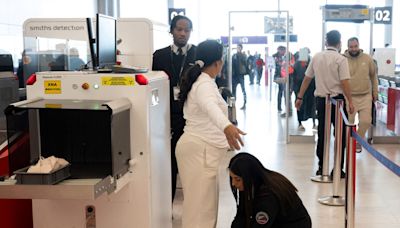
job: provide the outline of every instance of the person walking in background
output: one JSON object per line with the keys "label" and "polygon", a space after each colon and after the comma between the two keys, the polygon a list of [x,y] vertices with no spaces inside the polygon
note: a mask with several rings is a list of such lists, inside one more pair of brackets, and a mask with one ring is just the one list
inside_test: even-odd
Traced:
{"label": "person walking in background", "polygon": [[[316,89],[314,93],[316,97],[316,104],[318,123],[318,139],[316,152],[318,159],[318,168],[316,175],[322,175],[325,124],[325,99],[328,94],[335,99],[343,99],[345,108],[347,102],[349,114],[354,112],[354,108],[351,95],[350,82],[350,75],[348,63],[346,58],[340,54],[341,44],[341,34],[336,30],[331,30],[326,35],[326,43],[327,49],[316,54],[311,61],[305,73],[305,76],[296,99],[296,107],[298,111],[302,105],[304,95],[313,78],[315,78]],[[342,154],[341,167],[343,170],[346,141],[345,134],[344,133],[342,136]],[[332,105],[331,124],[334,123],[335,117],[335,105]],[[341,176],[343,179],[346,175],[342,169]],[[346,109],[344,109],[346,116],[347,114]]]}
{"label": "person walking in background", "polygon": [[285,82],[281,76],[281,68],[283,63],[283,59],[285,55],[286,51],[286,47],[282,46],[279,46],[276,53],[271,56],[274,58],[275,63],[275,67],[274,80],[278,85],[277,105],[277,108],[280,113],[282,110],[281,106],[282,100],[283,95],[284,97]]}
{"label": "person walking in background", "polygon": [[[365,138],[365,134],[372,122],[372,102],[376,102],[378,95],[378,84],[376,66],[372,58],[367,54],[363,53],[363,50],[359,48],[359,42],[357,37],[353,37],[348,40],[348,48],[344,54],[348,61],[350,73],[350,83],[351,93],[354,105],[354,110],[355,112],[349,115],[349,122],[354,123],[356,113],[358,113],[359,122],[357,132],[362,138]],[[356,148],[356,152],[361,152],[362,148],[360,144],[357,141]]]}
{"label": "person walking in background", "polygon": [[237,51],[232,57],[232,93],[235,98],[236,98],[236,89],[238,84],[240,84],[243,95],[243,98],[244,102],[242,107],[241,108],[242,110],[247,108],[246,107],[247,99],[244,81],[244,77],[247,73],[247,58],[246,54],[242,51],[243,48],[242,44],[238,44],[237,47]]}
{"label": "person walking in background", "polygon": [[[306,130],[302,124],[302,121],[305,121],[312,117],[313,125],[313,129],[316,128],[315,120],[316,116],[315,103],[315,98],[314,94],[315,88],[315,82],[314,78],[313,78],[303,97],[303,102],[300,108],[297,112],[297,116],[299,127],[298,125],[298,130],[302,131]],[[304,48],[295,54],[296,61],[294,65],[293,80],[293,89],[295,93],[296,97],[298,97],[299,90],[303,81],[306,70],[311,60],[310,52],[308,48]]]}
{"label": "person walking in background", "polygon": [[254,80],[256,72],[255,67],[255,62],[257,54],[257,52],[256,51],[255,55],[251,55],[250,51],[248,51],[247,63],[247,67],[249,78],[250,83],[248,84],[252,85],[254,84]]}
{"label": "person walking in background", "polygon": [[[289,81],[289,93],[288,97],[289,113],[289,117],[292,116],[292,104],[291,100],[293,89],[293,78],[294,68],[295,59],[294,55],[290,52],[288,51],[283,58],[283,61],[281,67],[281,77],[285,79],[285,82],[283,90],[283,95],[285,98],[285,105],[286,103],[286,98],[287,100],[286,93],[286,81]],[[279,116],[283,117],[286,117],[286,113],[283,113]],[[288,68],[288,73],[286,72],[286,68]],[[288,55],[288,60],[287,58]]]}
{"label": "person walking in background", "polygon": [[260,83],[262,76],[263,72],[263,68],[265,64],[264,60],[261,58],[261,54],[257,54],[255,60],[256,69],[257,73],[257,85],[260,85]]}
{"label": "person walking in background", "polygon": [[233,228],[259,228],[263,227],[268,228],[272,227],[287,228],[311,228],[312,224],[311,219],[299,196],[298,196],[296,187],[285,177],[281,173],[266,169],[258,159],[252,155],[247,153],[239,153],[230,160],[229,167],[229,172],[232,192],[237,204],[237,212],[231,226]]}
{"label": "person walking in background", "polygon": [[152,70],[156,71],[157,70],[165,71],[170,80],[170,107],[171,129],[171,152],[172,202],[174,198],[176,190],[176,183],[178,171],[175,155],[175,150],[176,144],[182,134],[185,123],[183,116],[183,104],[178,100],[179,88],[179,83],[182,73],[189,65],[194,63],[195,57],[196,46],[188,43],[192,29],[192,23],[190,19],[184,16],[178,15],[173,18],[170,27],[170,32],[173,37],[173,44],[164,48],[158,50],[154,52]]}
{"label": "person walking in background", "polygon": [[215,228],[216,226],[218,211],[218,183],[217,178],[219,163],[229,148],[239,149],[243,144],[241,137],[244,133],[230,122],[227,116],[228,112],[227,105],[220,93],[215,82],[215,77],[220,73],[223,66],[223,48],[221,44],[214,40],[206,40],[198,45],[195,64],[189,68],[185,72],[182,79],[180,92],[179,96],[180,102],[184,103],[184,117],[186,121],[184,133],[177,143],[176,151],[176,155],[182,183],[184,200],[183,203],[182,228]]}

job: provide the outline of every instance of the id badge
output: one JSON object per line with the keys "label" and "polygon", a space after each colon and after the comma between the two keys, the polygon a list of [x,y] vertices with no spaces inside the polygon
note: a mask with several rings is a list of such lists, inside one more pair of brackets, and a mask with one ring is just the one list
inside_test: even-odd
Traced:
{"label": "id badge", "polygon": [[180,88],[178,86],[174,86],[173,89],[174,100],[176,101],[180,100],[179,99]]}

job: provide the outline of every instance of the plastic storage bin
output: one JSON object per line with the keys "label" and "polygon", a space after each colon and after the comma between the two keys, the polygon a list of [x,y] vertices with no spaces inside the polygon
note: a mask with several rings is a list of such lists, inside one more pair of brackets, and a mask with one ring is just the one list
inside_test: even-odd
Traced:
{"label": "plastic storage bin", "polygon": [[66,179],[71,176],[70,171],[70,164],[62,168],[54,171],[50,173],[27,173],[27,169],[28,170],[30,166],[17,170],[13,173],[16,175],[17,184],[38,185],[52,185],[62,181]]}

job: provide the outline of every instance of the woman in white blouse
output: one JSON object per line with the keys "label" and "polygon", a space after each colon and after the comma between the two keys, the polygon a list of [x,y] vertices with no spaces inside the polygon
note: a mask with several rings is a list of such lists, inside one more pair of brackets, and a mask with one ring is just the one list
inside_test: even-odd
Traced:
{"label": "woman in white blouse", "polygon": [[184,133],[179,140],[176,147],[176,157],[184,194],[182,221],[183,228],[215,228],[217,219],[218,209],[218,185],[217,176],[219,163],[229,148],[238,149],[243,145],[240,135],[246,134],[232,124],[227,117],[228,111],[227,105],[218,90],[215,80],[216,76],[220,73],[223,66],[223,45],[214,40],[206,40],[198,45],[196,53],[196,60],[194,65],[187,69],[182,78],[180,85],[179,100],[184,103],[184,117],[186,120],[186,124],[184,128]]}

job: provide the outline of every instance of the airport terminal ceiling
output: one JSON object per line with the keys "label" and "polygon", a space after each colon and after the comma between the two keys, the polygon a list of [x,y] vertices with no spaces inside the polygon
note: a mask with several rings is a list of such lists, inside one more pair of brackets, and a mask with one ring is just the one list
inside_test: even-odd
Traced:
{"label": "airport terminal ceiling", "polygon": [[[281,10],[288,10],[291,17],[293,17],[293,33],[298,35],[298,42],[290,44],[293,48],[297,49],[304,46],[308,46],[313,54],[321,49],[321,43],[322,25],[321,27],[322,13],[320,7],[326,4],[361,4],[376,7],[384,6],[389,2],[393,2],[393,14],[396,15],[398,5],[398,1],[378,0],[348,0],[344,1],[332,0],[314,0],[310,1],[276,0],[269,1],[255,0],[250,0],[245,2],[237,0],[225,1],[196,0],[192,1],[177,0],[167,1],[156,4],[161,7],[156,9],[149,6],[160,0],[151,0],[144,4],[139,5],[133,1],[121,0],[121,17],[145,17],[150,19],[167,23],[167,9],[163,10],[162,9],[172,3],[174,8],[186,8],[186,15],[192,19],[194,26],[190,42],[197,43],[208,38],[219,38],[228,34],[228,15],[229,11],[240,10],[278,10],[278,2]],[[0,48],[13,54],[14,60],[16,66],[21,55],[23,47],[23,43],[21,35],[22,31],[22,24],[18,25],[10,24],[9,20],[0,16],[0,26],[5,28],[0,34]],[[369,29],[367,23],[359,25],[340,23],[330,23],[327,29],[333,29],[340,28],[344,40],[352,36],[357,36],[361,37],[360,41],[362,49],[368,49],[369,37]],[[35,10],[22,9],[18,11],[22,15],[9,15],[19,19],[15,20],[23,22],[22,18],[55,17],[59,15],[67,17],[68,12],[60,12],[60,7],[57,7],[53,4],[47,4],[45,12],[40,4],[33,5],[26,3],[25,5],[30,8],[41,7]],[[252,17],[240,19],[240,23],[249,28],[254,28],[254,31],[242,31],[248,35],[264,35],[263,17],[256,19]],[[384,25],[374,25],[374,47],[384,47]],[[400,34],[393,32],[393,39],[392,47],[396,47],[400,46]],[[81,15],[92,15],[92,11],[87,7],[79,9]],[[393,28],[400,24],[400,18],[393,16]],[[70,17],[76,17],[79,12],[69,13]],[[397,63],[400,59],[400,54],[397,50]],[[12,1],[7,0],[10,7],[14,4]],[[63,5],[63,1],[56,1]],[[22,3],[30,1],[21,0]],[[307,28],[313,28],[312,32]]]}

